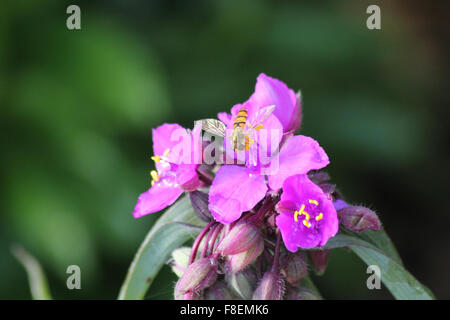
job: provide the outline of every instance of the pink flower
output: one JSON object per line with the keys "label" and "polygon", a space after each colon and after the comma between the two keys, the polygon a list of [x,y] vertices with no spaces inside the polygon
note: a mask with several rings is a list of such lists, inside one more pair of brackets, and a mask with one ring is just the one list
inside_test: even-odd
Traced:
{"label": "pink flower", "polygon": [[159,211],[174,203],[184,191],[193,191],[202,185],[197,173],[201,157],[200,137],[201,127],[195,127],[192,133],[177,124],[164,124],[153,130],[153,145],[154,155],[152,158],[155,162],[156,170],[151,171],[152,181],[152,185],[150,189],[139,196],[137,203],[132,215],[136,218]]}
{"label": "pink flower", "polygon": [[281,232],[284,244],[289,251],[296,252],[298,247],[306,249],[325,245],[329,238],[333,237],[338,232],[338,217],[332,201],[329,196],[322,191],[320,187],[310,181],[306,174],[291,176],[283,182],[283,191],[280,201],[277,205],[277,210],[280,214],[276,217],[276,224]]}

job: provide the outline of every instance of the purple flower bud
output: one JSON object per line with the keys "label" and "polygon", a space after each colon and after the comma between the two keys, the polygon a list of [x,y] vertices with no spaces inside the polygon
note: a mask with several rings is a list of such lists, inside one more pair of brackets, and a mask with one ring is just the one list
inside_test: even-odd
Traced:
{"label": "purple flower bud", "polygon": [[289,283],[293,284],[297,283],[303,278],[307,275],[307,264],[304,257],[302,253],[285,253],[280,259],[280,264],[281,272]]}
{"label": "purple flower bud", "polygon": [[322,172],[312,171],[308,173],[308,178],[313,182],[318,185],[325,183],[326,183],[330,180],[330,176],[325,172]]}
{"label": "purple flower bud", "polygon": [[189,195],[191,202],[193,208],[197,216],[198,217],[202,220],[206,222],[209,222],[213,220],[213,218],[208,208],[208,201],[209,195],[206,193],[197,190],[197,191],[190,192]]}
{"label": "purple flower bud", "polygon": [[253,247],[259,248],[260,242],[263,241],[260,229],[254,224],[250,222],[246,221],[239,221],[225,236],[218,246],[216,251],[224,255],[234,255],[248,250]]}
{"label": "purple flower bud", "polygon": [[380,220],[376,214],[371,210],[367,208],[360,206],[348,206],[337,211],[340,223],[341,223],[347,228],[352,231],[359,233],[366,231],[368,229],[376,230],[380,230],[381,226]]}
{"label": "purple flower bud", "polygon": [[236,254],[228,256],[228,259],[226,267],[228,272],[235,273],[239,272],[243,270],[253,262],[260,256],[264,249],[264,241],[262,238],[247,250],[243,252]]}
{"label": "purple flower bud", "polygon": [[309,251],[308,253],[310,260],[316,271],[316,273],[320,275],[324,273],[326,268],[327,263],[330,252],[330,250],[316,250],[312,251]]}
{"label": "purple flower bud", "polygon": [[204,299],[207,300],[232,300],[233,298],[231,290],[227,286],[224,282],[220,281],[218,281],[210,287],[205,290],[204,295]]}
{"label": "purple flower bud", "polygon": [[207,258],[201,258],[189,265],[182,277],[178,281],[175,287],[175,296],[184,294],[185,293],[196,292],[206,288],[212,285],[216,281],[217,277],[217,262],[215,259]]}
{"label": "purple flower bud", "polygon": [[322,183],[324,184],[320,184],[319,186],[322,190],[324,193],[329,194],[333,194],[336,190],[336,185],[327,183]]}
{"label": "purple flower bud", "polygon": [[280,273],[275,271],[267,271],[264,275],[259,284],[253,295],[253,300],[281,300],[283,296],[284,292],[284,281]]}
{"label": "purple flower bud", "polygon": [[241,298],[241,299],[248,300],[252,299],[252,296],[256,286],[257,280],[256,274],[249,268],[237,273],[227,274],[225,278],[227,282],[229,287],[233,290],[234,294]]}

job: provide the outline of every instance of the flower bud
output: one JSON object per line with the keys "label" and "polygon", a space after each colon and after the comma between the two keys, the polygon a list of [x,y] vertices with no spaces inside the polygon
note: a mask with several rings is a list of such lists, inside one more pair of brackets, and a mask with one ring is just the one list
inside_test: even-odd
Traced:
{"label": "flower bud", "polygon": [[174,273],[179,277],[181,277],[185,271],[188,265],[191,251],[191,248],[187,247],[182,247],[177,249],[176,249],[171,253],[172,258],[170,259],[168,263],[171,267]]}
{"label": "flower bud", "polygon": [[251,247],[246,251],[236,254],[228,256],[226,268],[226,272],[235,273],[239,272],[243,270],[257,259],[262,253],[264,249],[264,240],[261,238],[259,242],[255,243],[255,245]]}
{"label": "flower bud", "polygon": [[333,194],[336,190],[336,185],[327,183],[324,183],[319,186],[322,190],[324,193],[329,194]]}
{"label": "flower bud", "polygon": [[251,299],[256,286],[257,280],[255,273],[251,269],[247,269],[238,273],[226,274],[226,280],[228,285],[236,295],[242,299],[247,300]]}
{"label": "flower bud", "polygon": [[297,283],[303,278],[307,275],[307,264],[304,257],[302,253],[285,253],[280,259],[280,264],[281,272],[289,283],[293,284]]}
{"label": "flower bud", "polygon": [[280,273],[275,271],[267,271],[264,275],[254,293],[252,299],[255,300],[281,300],[283,296],[284,292],[284,282],[282,277]]}
{"label": "flower bud", "polygon": [[246,221],[239,221],[225,236],[218,246],[216,251],[224,255],[234,255],[248,250],[253,247],[258,246],[261,241],[263,241],[260,229],[254,224],[250,222]]}
{"label": "flower bud", "polygon": [[327,263],[330,252],[330,250],[316,250],[312,251],[309,251],[308,253],[310,260],[316,271],[316,273],[320,275],[324,273],[326,268]]}
{"label": "flower bud", "polygon": [[193,209],[197,216],[197,217],[206,222],[209,222],[213,220],[213,218],[208,208],[208,204],[209,198],[208,194],[197,190],[198,191],[189,192],[189,195]]}
{"label": "flower bud", "polygon": [[327,183],[330,179],[330,177],[326,172],[312,171],[308,173],[308,178],[313,182],[318,185],[325,183]]}
{"label": "flower bud", "polygon": [[175,287],[175,296],[190,292],[196,292],[206,288],[212,285],[216,281],[217,275],[217,262],[215,259],[207,258],[202,258],[197,260],[190,265],[188,267],[181,278],[178,281]]}
{"label": "flower bud", "polygon": [[207,300],[231,300],[234,298],[231,291],[223,281],[218,281],[210,287],[205,290],[204,295],[204,299]]}
{"label": "flower bud", "polygon": [[381,226],[380,220],[376,214],[371,210],[367,208],[360,206],[348,206],[337,211],[340,223],[341,223],[347,228],[352,231],[359,233],[366,231],[368,229],[376,230],[380,230]]}

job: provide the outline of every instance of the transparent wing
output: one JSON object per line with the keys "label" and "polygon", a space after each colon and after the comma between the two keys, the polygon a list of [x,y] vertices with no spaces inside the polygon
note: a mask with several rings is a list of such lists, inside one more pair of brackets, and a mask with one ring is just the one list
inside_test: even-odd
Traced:
{"label": "transparent wing", "polygon": [[222,122],[220,120],[214,119],[202,119],[204,120],[200,120],[196,121],[196,125],[199,121],[201,123],[202,127],[203,130],[217,136],[224,137],[225,137],[226,133],[226,125]]}
{"label": "transparent wing", "polygon": [[259,125],[267,119],[273,112],[275,108],[275,105],[270,105],[272,106],[265,107],[257,111],[255,114],[252,118],[250,123],[253,128],[257,127]]}

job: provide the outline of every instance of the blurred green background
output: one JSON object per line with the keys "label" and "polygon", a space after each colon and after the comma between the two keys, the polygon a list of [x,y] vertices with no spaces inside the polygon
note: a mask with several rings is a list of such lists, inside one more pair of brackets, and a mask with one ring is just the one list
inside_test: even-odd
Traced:
{"label": "blurred green background", "polygon": [[[19,1],[2,1],[0,12],[0,114],[1,131],[0,186],[0,299],[30,298],[25,272],[10,253],[11,243],[19,242],[40,260],[48,276],[53,296],[62,299],[112,299],[116,297],[134,253],[158,214],[136,220],[130,216],[138,195],[149,187],[148,171],[152,168],[151,128],[166,122],[175,122],[190,127],[195,119],[211,117],[250,97],[259,72],[284,80],[289,87],[302,90],[304,120],[301,133],[317,138],[332,160],[327,170],[349,201],[376,209],[409,270],[440,298],[450,298],[450,251],[448,198],[450,170],[449,152],[448,23],[449,2],[373,1],[181,1]],[[352,253],[337,249],[332,253],[326,275],[315,279],[324,296],[330,298],[382,299],[391,297],[387,290],[371,291],[366,288],[366,267]],[[150,299],[171,298],[175,277],[166,266],[147,294]],[[81,290],[67,290],[66,285],[66,267],[72,264],[80,265],[82,271]],[[370,3],[381,6],[382,30],[366,29],[366,8]],[[81,31],[69,31],[66,27],[66,8],[71,3],[81,7]]]}

